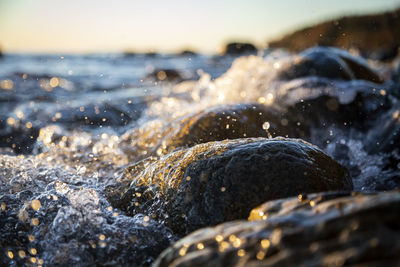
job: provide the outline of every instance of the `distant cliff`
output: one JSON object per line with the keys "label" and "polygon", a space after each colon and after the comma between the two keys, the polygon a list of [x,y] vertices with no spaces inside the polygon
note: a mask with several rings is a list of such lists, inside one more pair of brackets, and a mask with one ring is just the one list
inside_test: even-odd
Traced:
{"label": "distant cliff", "polygon": [[333,46],[347,49],[352,48],[358,48],[362,54],[381,59],[388,59],[394,57],[398,53],[398,49],[400,45],[400,8],[394,11],[373,15],[351,16],[345,17],[338,19],[332,20],[299,30],[284,37],[282,39],[269,42],[269,47],[281,47],[293,51],[300,51],[312,46],[320,45],[321,46]]}

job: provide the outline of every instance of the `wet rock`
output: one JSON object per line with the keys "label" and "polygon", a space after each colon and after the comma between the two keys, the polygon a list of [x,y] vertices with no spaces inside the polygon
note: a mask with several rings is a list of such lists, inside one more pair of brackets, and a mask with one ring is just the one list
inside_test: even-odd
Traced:
{"label": "wet rock", "polygon": [[397,65],[392,74],[392,80],[393,84],[391,90],[392,95],[396,96],[394,97],[400,98],[400,60],[398,60]]}
{"label": "wet rock", "polygon": [[224,55],[233,55],[248,54],[252,54],[257,53],[257,49],[253,44],[249,43],[241,43],[235,42],[233,43],[228,43],[225,48],[224,53]]}
{"label": "wet rock", "polygon": [[348,52],[340,49],[329,47],[314,47],[301,52],[298,56],[293,58],[282,67],[278,73],[278,78],[285,80],[289,80],[301,77],[312,76],[325,77],[325,78],[346,80],[359,79],[365,80],[377,83],[382,83],[383,81],[375,70],[372,69],[364,59],[352,55]]}
{"label": "wet rock", "polygon": [[184,50],[179,54],[182,56],[188,56],[186,57],[192,56],[196,56],[197,54],[197,53],[191,50]]}
{"label": "wet rock", "polygon": [[384,86],[380,87],[373,83],[361,80],[347,81],[336,81],[332,84],[332,80],[326,78],[312,77],[294,80],[284,83],[277,91],[277,101],[281,106],[285,106],[288,111],[286,115],[293,121],[297,121],[307,129],[314,127],[323,128],[334,125],[347,128],[351,126],[364,131],[371,127],[377,117],[391,107],[391,103],[388,97]]}
{"label": "wet rock", "polygon": [[178,82],[183,80],[183,78],[181,74],[177,71],[172,69],[157,69],[155,70],[146,76],[146,79],[150,80],[159,81]]}
{"label": "wet rock", "polygon": [[300,77],[313,76],[324,77],[334,79],[352,80],[355,77],[345,62],[339,57],[331,53],[326,53],[319,51],[309,51],[311,52],[300,54],[285,64],[281,69],[278,74],[278,78],[284,80],[288,80],[295,79]]}
{"label": "wet rock", "polygon": [[[299,137],[305,136],[305,129],[301,126],[296,125],[297,121],[293,121],[288,118],[277,107],[269,107],[259,104],[250,103],[248,104],[235,104],[211,107],[204,110],[180,117],[168,123],[157,126],[153,124],[149,124],[149,129],[144,128],[140,131],[129,133],[122,137],[123,142],[130,142],[135,151],[146,151],[145,156],[157,156],[164,155],[180,147],[190,147],[197,144],[228,139],[234,139],[248,137],[266,137],[270,136]],[[159,128],[159,132],[154,130]]]}
{"label": "wet rock", "polygon": [[144,168],[135,165],[128,169],[128,174],[133,180],[131,185],[120,201],[112,203],[132,214],[142,212],[166,222],[174,231],[183,234],[205,226],[213,225],[223,222],[247,217],[249,210],[267,200],[291,196],[298,194],[334,190],[352,190],[352,183],[347,170],[316,147],[297,139],[277,138],[273,139],[257,138],[246,138],[201,144],[188,149],[181,149],[152,162],[143,164]]}
{"label": "wet rock", "polygon": [[153,266],[295,266],[326,266],[349,265],[396,265],[400,259],[400,246],[397,241],[400,237],[400,230],[397,212],[400,208],[400,192],[387,192],[369,195],[357,194],[352,195],[337,193],[313,194],[267,202],[250,213],[249,222],[245,221],[228,222],[215,227],[201,229],[185,237],[163,252]]}
{"label": "wet rock", "polygon": [[[370,154],[381,155],[383,162],[384,168],[386,171],[381,174],[384,177],[376,181],[379,185],[380,188],[386,190],[392,188],[400,188],[400,170],[399,172],[400,164],[400,106],[397,102],[396,105],[390,110],[377,119],[375,126],[368,132],[364,141],[365,147]],[[389,171],[391,173],[385,173]]]}
{"label": "wet rock", "polygon": [[213,141],[219,141],[227,139],[234,139],[246,137],[265,137],[272,136],[297,137],[301,130],[294,127],[294,123],[287,120],[282,113],[276,109],[267,107],[259,104],[237,104],[233,105],[216,106],[185,117],[179,123],[178,131],[168,137],[169,140],[165,142],[169,151],[179,147],[190,147],[197,144]]}
{"label": "wet rock", "polygon": [[392,152],[395,150],[400,148],[400,104],[396,103],[394,107],[377,120],[377,124],[374,128],[370,130],[367,136],[367,140],[366,148],[369,152],[373,153],[384,152]]}
{"label": "wet rock", "polygon": [[78,126],[96,127],[103,126],[124,126],[131,122],[135,121],[140,117],[142,112],[146,105],[142,100],[134,101],[122,100],[120,101],[91,103],[86,101],[79,103],[60,105],[52,103],[36,103],[33,108],[23,104],[16,108],[24,113],[24,121],[34,121],[39,122],[42,126],[50,124],[61,124],[67,129],[74,129]]}

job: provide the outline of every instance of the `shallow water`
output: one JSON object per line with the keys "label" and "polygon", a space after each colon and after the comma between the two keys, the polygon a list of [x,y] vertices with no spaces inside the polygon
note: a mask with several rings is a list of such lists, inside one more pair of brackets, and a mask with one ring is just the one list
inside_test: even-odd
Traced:
{"label": "shallow water", "polygon": [[[257,103],[269,106],[283,107],[314,100],[325,95],[336,97],[339,105],[348,105],[360,94],[370,92],[377,98],[364,105],[372,114],[362,126],[342,124],[323,119],[309,126],[310,133],[304,138],[318,146],[350,170],[355,191],[372,191],[398,188],[399,166],[388,166],[387,162],[400,158],[394,152],[370,152],[367,136],[378,130],[376,120],[390,112],[395,116],[398,105],[394,97],[389,95],[390,84],[378,84],[362,80],[345,81],[312,76],[283,81],[276,78],[284,64],[296,56],[277,50],[267,55],[233,58],[198,55],[190,57],[167,55],[125,57],[121,55],[8,55],[0,60],[0,132],[2,137],[0,161],[0,191],[2,235],[8,233],[1,240],[2,263],[13,265],[29,262],[39,265],[59,265],[76,264],[83,267],[94,263],[114,265],[127,263],[148,264],[176,237],[167,227],[146,215],[127,216],[121,211],[111,206],[104,196],[104,187],[125,181],[125,167],[149,156],[158,157],[167,153],[166,144],[160,142],[167,131],[177,128],[181,118],[214,106],[238,103]],[[149,80],[144,77],[155,69],[174,69],[180,71],[183,80],[194,80],[181,83]]]}

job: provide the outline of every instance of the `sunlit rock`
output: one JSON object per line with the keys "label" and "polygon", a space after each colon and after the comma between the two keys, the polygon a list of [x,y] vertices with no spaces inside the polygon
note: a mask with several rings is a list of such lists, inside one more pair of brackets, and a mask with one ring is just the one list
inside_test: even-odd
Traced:
{"label": "sunlit rock", "polygon": [[352,195],[339,193],[300,195],[296,197],[268,202],[250,212],[249,222],[245,221],[228,222],[214,227],[201,229],[185,237],[163,252],[153,266],[203,266],[207,265],[218,266],[317,266],[368,265],[395,265],[399,262],[400,247],[397,241],[400,237],[397,212],[400,208],[400,192],[388,192],[368,195],[356,194]]}
{"label": "sunlit rock", "polygon": [[296,125],[296,121],[292,121],[285,116],[279,109],[259,104],[236,104],[232,105],[223,105],[211,107],[204,110],[179,117],[167,123],[159,124],[159,125],[151,123],[140,130],[129,133],[122,137],[122,143],[130,142],[135,151],[146,151],[145,156],[160,156],[170,152],[175,149],[182,147],[190,147],[197,144],[228,139],[233,139],[251,137],[267,137],[271,136],[300,137],[304,135],[304,129],[300,126]]}
{"label": "sunlit rock", "polygon": [[267,200],[291,196],[299,194],[335,190],[351,190],[353,185],[346,169],[333,160],[316,147],[300,140],[279,138],[272,139],[258,138],[246,138],[201,144],[188,149],[182,149],[167,155],[156,161],[150,163],[143,169],[135,165],[130,168],[127,173],[133,180],[132,184],[120,201],[113,203],[131,214],[142,212],[164,221],[175,231],[181,233],[187,233],[204,226],[213,225],[225,221],[248,217],[249,210]]}

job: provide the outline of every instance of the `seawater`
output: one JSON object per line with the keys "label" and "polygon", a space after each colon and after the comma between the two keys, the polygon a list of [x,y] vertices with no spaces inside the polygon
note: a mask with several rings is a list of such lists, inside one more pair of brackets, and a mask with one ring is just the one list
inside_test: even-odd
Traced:
{"label": "seawater", "polygon": [[[130,260],[145,263],[150,263],[159,252],[156,248],[174,241],[175,235],[160,223],[142,214],[130,217],[109,204],[103,194],[104,188],[121,180],[126,167],[150,155],[151,148],[157,143],[166,127],[172,127],[175,119],[218,105],[241,103],[258,103],[268,105],[294,103],[308,99],[314,94],[336,94],[341,104],[351,102],[359,88],[371,86],[379,92],[386,92],[386,85],[375,85],[361,80],[351,81],[327,80],[319,77],[303,78],[283,82],[275,80],[278,70],[294,55],[278,50],[263,55],[237,58],[201,55],[188,56],[170,55],[147,56],[143,55],[127,56],[119,54],[95,55],[6,55],[0,62],[0,130],[2,134],[17,134],[24,138],[34,134],[32,129],[38,129],[37,138],[32,136],[33,141],[24,143],[29,149],[19,149],[13,140],[2,146],[0,156],[0,195],[2,224],[12,232],[2,240],[1,250],[8,264],[16,265],[26,261],[36,264],[65,264],[90,265],[104,258],[105,264],[116,265]],[[347,167],[355,169],[352,173],[356,191],[378,191],[379,179],[396,179],[398,172],[383,169],[385,154],[368,154],[365,144],[366,133],[349,127],[338,127],[334,125],[325,125],[312,129],[310,140]],[[150,80],[145,76],[157,69],[174,69],[181,73],[183,83]],[[320,83],[317,91],[308,90],[308,83]],[[155,250],[144,259],[139,255],[150,248]],[[341,158],[341,150],[346,150],[346,158]],[[120,253],[125,249],[131,251],[131,255]],[[161,156],[163,152],[158,150],[155,156]]]}

